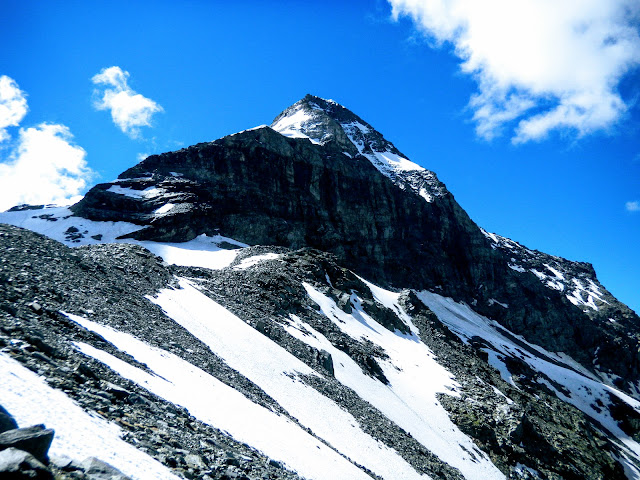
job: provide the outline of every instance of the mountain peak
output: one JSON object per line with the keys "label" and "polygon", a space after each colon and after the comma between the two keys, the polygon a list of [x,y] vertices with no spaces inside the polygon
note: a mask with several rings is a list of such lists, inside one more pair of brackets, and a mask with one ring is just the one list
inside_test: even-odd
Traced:
{"label": "mountain peak", "polygon": [[333,101],[307,94],[304,98],[290,106],[278,115],[271,124],[271,128],[286,136],[294,138],[306,138],[316,144],[325,144],[331,141],[335,142],[343,149],[352,156],[358,153],[357,148],[345,133],[341,123],[352,122],[359,118],[347,109]]}
{"label": "mountain peak", "polygon": [[436,197],[444,195],[447,190],[432,172],[411,161],[370,124],[348,109],[334,101],[307,94],[306,96],[283,111],[271,123],[271,128],[288,137],[295,138],[306,138],[315,144],[323,145],[333,141],[350,157],[361,155],[369,160],[378,170],[397,184],[400,188],[412,190],[430,202]]}
{"label": "mountain peak", "polygon": [[368,123],[347,108],[334,101],[307,94],[306,96],[283,111],[273,121],[270,127],[286,136],[307,138],[317,144],[324,144],[330,141],[335,141],[351,154],[381,152],[387,151],[405,158],[392,143],[388,141]]}

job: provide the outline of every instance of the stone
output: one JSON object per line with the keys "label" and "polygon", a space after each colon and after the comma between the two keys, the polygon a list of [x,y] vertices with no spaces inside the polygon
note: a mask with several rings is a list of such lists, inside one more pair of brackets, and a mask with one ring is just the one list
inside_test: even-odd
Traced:
{"label": "stone", "polygon": [[200,456],[195,454],[189,454],[185,455],[184,460],[187,466],[191,468],[197,469],[201,469],[206,468],[206,466],[204,462]]}
{"label": "stone", "polygon": [[11,447],[26,451],[35,457],[39,461],[43,463],[48,463],[47,453],[54,437],[54,430],[45,428],[43,424],[29,427],[15,429],[6,431],[0,434],[0,449],[3,450]]}
{"label": "stone", "polygon": [[0,405],[0,433],[10,430],[17,429],[18,427],[17,423],[13,417],[11,416],[9,412]]}
{"label": "stone", "polygon": [[0,477],[4,480],[52,480],[53,476],[50,470],[32,455],[25,451],[11,447],[4,450],[0,451]]}
{"label": "stone", "polygon": [[89,480],[130,480],[130,478],[111,465],[95,457],[89,457],[82,462],[85,474]]}
{"label": "stone", "polygon": [[118,399],[123,399],[128,397],[133,393],[123,388],[110,382],[106,382],[104,387],[106,392],[114,397]]}

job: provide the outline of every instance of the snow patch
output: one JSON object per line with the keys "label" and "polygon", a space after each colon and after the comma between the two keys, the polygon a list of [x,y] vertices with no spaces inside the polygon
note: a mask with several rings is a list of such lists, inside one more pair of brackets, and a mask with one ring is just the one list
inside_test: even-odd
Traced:
{"label": "snow patch", "polygon": [[265,261],[274,260],[280,258],[281,256],[280,254],[272,253],[265,253],[267,254],[257,255],[245,258],[237,265],[232,268],[235,270],[245,270]]}
{"label": "snow patch", "polygon": [[496,304],[506,309],[510,308],[508,304],[499,302],[499,301],[492,298],[490,298],[487,302],[487,304],[490,306],[494,306],[492,305]]}
{"label": "snow patch", "polygon": [[[56,207],[37,210],[29,210],[0,213],[0,223],[5,223],[35,231],[69,246],[76,246],[107,243],[126,243],[140,245],[146,248],[169,264],[216,269],[221,269],[230,265],[235,259],[238,251],[221,248],[221,244],[226,243],[239,248],[249,247],[248,245],[220,235],[210,237],[203,234],[187,242],[165,242],[143,241],[120,237],[140,230],[144,228],[128,222],[105,222],[88,220],[74,215],[68,208]],[[78,235],[69,235],[69,228],[76,229]],[[166,204],[161,210],[171,204]]]}
{"label": "snow patch", "polygon": [[161,215],[167,213],[173,209],[175,205],[176,204],[170,203],[168,203],[153,211],[153,213],[157,215]]}
{"label": "snow patch", "polygon": [[360,299],[352,294],[352,313],[348,314],[339,309],[334,301],[307,283],[302,283],[308,295],[318,306],[321,312],[346,334],[359,341],[367,340],[381,347],[390,358],[384,360],[376,359],[389,383],[385,385],[381,382],[364,374],[360,367],[345,353],[335,347],[320,333],[294,315],[290,315],[290,324],[286,329],[293,336],[315,348],[327,351],[332,355],[336,378],[378,409],[399,426],[407,431],[418,441],[443,461],[460,470],[466,479],[504,479],[503,475],[466,435],[459,430],[437,399],[437,392],[459,397],[459,386],[452,374],[438,363],[434,354],[419,338],[417,329],[398,303],[400,294],[388,291],[366,282],[376,300],[391,310],[410,327],[411,335],[390,331],[375,321],[362,309]]}
{"label": "snow patch", "polygon": [[119,426],[104,419],[96,414],[89,414],[63,392],[52,388],[40,377],[4,353],[0,351],[0,404],[12,414],[20,426],[27,426],[41,423],[56,431],[49,453],[52,460],[65,457],[81,461],[88,457],[96,457],[112,465],[133,480],[147,480],[151,478],[162,480],[179,480],[165,466],[121,439],[122,431]]}
{"label": "snow patch", "polygon": [[160,195],[164,193],[164,191],[155,187],[149,187],[143,190],[138,190],[131,188],[126,187],[122,187],[118,185],[112,185],[106,191],[120,195],[138,199],[147,199],[155,197]]}
{"label": "snow patch", "polygon": [[305,138],[316,144],[321,144],[321,142],[308,136],[305,132],[308,127],[314,125],[315,120],[312,114],[311,114],[305,110],[303,105],[300,105],[295,112],[281,118],[271,128],[283,135],[292,138]]}

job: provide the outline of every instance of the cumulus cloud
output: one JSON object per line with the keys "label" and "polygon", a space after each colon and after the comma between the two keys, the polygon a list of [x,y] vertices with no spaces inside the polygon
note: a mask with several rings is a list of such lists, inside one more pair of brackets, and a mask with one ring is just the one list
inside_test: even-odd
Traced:
{"label": "cumulus cloud", "polygon": [[640,202],[638,201],[628,201],[630,202],[626,202],[625,207],[627,211],[631,212],[635,212],[640,211]]}
{"label": "cumulus cloud", "polygon": [[35,127],[20,129],[17,145],[10,155],[8,161],[0,163],[0,211],[19,204],[46,204],[50,203],[65,204],[73,203],[81,198],[79,194],[86,186],[93,173],[86,165],[86,150],[73,143],[73,136],[65,125],[43,123]]}
{"label": "cumulus cloud", "polygon": [[3,74],[0,78],[0,143],[10,137],[7,131],[7,127],[19,125],[26,114],[28,109],[27,105],[26,94],[21,90],[13,79]]}
{"label": "cumulus cloud", "polygon": [[161,106],[152,100],[132,90],[128,84],[129,72],[123,70],[116,65],[102,70],[92,78],[92,82],[100,87],[95,92],[98,98],[93,105],[99,110],[110,110],[113,122],[125,133],[133,138],[139,137],[140,127],[151,125],[151,121],[154,114],[163,110]]}
{"label": "cumulus cloud", "polygon": [[618,91],[618,85],[626,73],[640,65],[640,36],[637,25],[640,18],[640,4],[635,0],[577,0],[573,1],[537,0],[389,0],[393,17],[408,16],[426,36],[440,46],[446,43],[453,45],[455,54],[461,59],[461,70],[476,80],[478,89],[469,102],[478,135],[489,140],[506,129],[512,129],[512,141],[516,143],[544,139],[550,131],[570,129],[580,136],[611,127],[629,108]]}

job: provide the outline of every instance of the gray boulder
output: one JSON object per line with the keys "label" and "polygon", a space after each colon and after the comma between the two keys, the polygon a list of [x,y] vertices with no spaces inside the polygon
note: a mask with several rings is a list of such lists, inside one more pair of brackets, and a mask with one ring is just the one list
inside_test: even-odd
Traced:
{"label": "gray boulder", "polygon": [[0,477],[4,480],[21,480],[25,479],[36,480],[52,480],[53,476],[46,466],[41,463],[32,455],[24,451],[11,447],[4,450],[0,451]]}
{"label": "gray boulder", "polygon": [[82,465],[84,472],[88,479],[93,480],[129,480],[131,479],[117,469],[109,464],[95,457],[89,457],[82,462]]}
{"label": "gray boulder", "polygon": [[0,406],[0,433],[10,430],[17,429],[18,427],[17,423],[7,410]]}
{"label": "gray boulder", "polygon": [[54,430],[45,428],[43,424],[29,427],[10,430],[0,433],[0,450],[4,450],[10,448],[15,448],[26,451],[35,457],[39,461],[46,464],[48,460],[47,454],[54,436]]}

